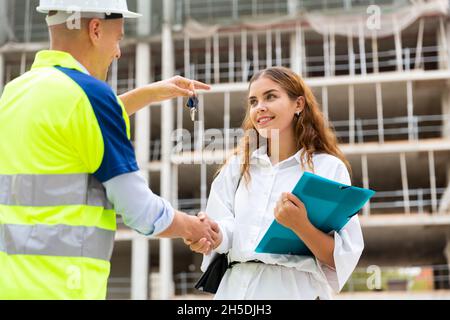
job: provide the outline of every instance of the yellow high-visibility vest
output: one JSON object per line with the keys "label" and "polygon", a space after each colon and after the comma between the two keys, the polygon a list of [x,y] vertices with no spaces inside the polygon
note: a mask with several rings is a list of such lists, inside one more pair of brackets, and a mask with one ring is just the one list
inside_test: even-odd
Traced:
{"label": "yellow high-visibility vest", "polygon": [[129,120],[122,103],[107,84],[94,78],[68,53],[56,51],[41,51],[37,55],[31,70],[7,85],[0,100],[0,299],[105,299],[116,226],[116,215],[101,183],[120,175],[138,170],[130,137]]}

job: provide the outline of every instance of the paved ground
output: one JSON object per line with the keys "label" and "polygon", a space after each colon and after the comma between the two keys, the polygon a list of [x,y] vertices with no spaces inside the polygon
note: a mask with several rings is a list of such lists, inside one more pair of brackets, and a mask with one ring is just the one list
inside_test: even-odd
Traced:
{"label": "paved ground", "polygon": [[[357,293],[342,293],[334,297],[335,300],[450,300],[450,290],[437,290],[439,291],[423,292],[379,292]],[[204,295],[188,295],[184,296],[179,296],[175,297],[175,300],[208,300],[212,299],[212,296]]]}
{"label": "paved ground", "polygon": [[424,292],[379,292],[357,293],[341,293],[334,298],[337,300],[450,300],[450,290],[436,290],[438,291]]}

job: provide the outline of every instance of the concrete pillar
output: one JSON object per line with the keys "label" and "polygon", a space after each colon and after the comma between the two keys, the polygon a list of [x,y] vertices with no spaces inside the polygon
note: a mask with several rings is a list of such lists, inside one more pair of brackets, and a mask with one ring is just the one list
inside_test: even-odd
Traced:
{"label": "concrete pillar", "polygon": [[137,6],[138,10],[138,12],[142,14],[143,16],[138,19],[137,24],[137,33],[139,37],[143,37],[148,36],[151,34],[152,2],[152,0],[138,0]]}
{"label": "concrete pillar", "polygon": [[132,255],[131,278],[131,300],[148,300],[148,288],[149,258],[149,239],[142,237],[138,237],[132,240]]}
{"label": "concrete pillar", "polygon": [[414,132],[414,105],[413,86],[413,82],[411,81],[407,81],[406,85],[407,97],[407,104],[408,126],[408,135],[409,141],[413,141],[415,138],[418,139],[418,133]]}
{"label": "concrete pillar", "polygon": [[[132,240],[131,293],[131,299],[136,300],[145,300],[149,298],[148,286],[149,282],[149,240],[142,237],[138,237]],[[150,160],[150,125],[151,121],[149,108],[144,108],[136,114],[135,123],[135,140],[136,158],[141,168],[147,168]],[[138,43],[136,49],[136,86],[140,87],[150,83],[150,45],[147,43]],[[144,36],[150,34],[150,14],[151,0],[138,0],[138,11],[144,15],[138,21],[137,32],[139,36]],[[148,182],[149,179],[149,170],[143,169],[141,173]]]}
{"label": "concrete pillar", "polygon": [[403,71],[403,64],[402,45],[402,40],[401,31],[396,20],[394,20],[394,28],[395,34],[394,32],[395,45],[396,55],[397,67],[397,71],[399,72]]}
{"label": "concrete pillar", "polygon": [[441,16],[438,21],[437,31],[436,34],[439,59],[438,61],[439,69],[448,69],[449,67],[449,52],[448,37],[447,33],[448,29],[447,28],[447,24]]}
{"label": "concrete pillar", "polygon": [[348,88],[349,104],[349,143],[354,145],[355,141],[355,90],[354,85],[350,85]]}
{"label": "concrete pillar", "polygon": [[446,53],[445,51],[447,63],[447,68],[450,68],[450,22],[446,20],[445,25],[445,33],[446,49]]}
{"label": "concrete pillar", "polygon": [[[172,101],[166,101],[162,103],[162,147],[161,170],[161,196],[170,201],[172,200],[172,167],[171,158],[172,144],[171,137],[173,129],[173,106]],[[172,31],[173,12],[174,4],[173,0],[164,0],[163,5],[162,45],[162,75],[163,79],[167,79],[173,76],[174,72],[174,47]],[[160,242],[160,274],[161,278],[160,295],[160,299],[165,300],[172,298],[174,293],[173,282],[173,261],[172,244],[170,239],[162,239]]]}
{"label": "concrete pillar", "polygon": [[3,91],[4,85],[5,85],[4,81],[5,77],[4,58],[4,54],[2,53],[0,53],[0,96]]}
{"label": "concrete pillar", "polygon": [[202,161],[201,166],[201,177],[200,181],[201,199],[201,210],[203,213],[206,209],[207,201],[207,165],[205,161]]}
{"label": "concrete pillar", "polygon": [[[449,89],[450,91],[450,81],[447,81],[447,89],[443,91],[442,98],[442,106],[443,124],[442,137],[449,139],[450,137],[450,94]],[[439,204],[439,213],[444,213],[450,211],[450,165],[447,163],[446,173],[447,171],[447,188],[442,197]]]}
{"label": "concrete pillar", "polygon": [[8,39],[8,27],[9,29],[7,15],[8,14],[7,5],[7,1],[5,0],[0,0],[0,46],[2,46]]}
{"label": "concrete pillar", "polygon": [[302,63],[303,50],[302,45],[302,38],[304,35],[302,31],[300,23],[299,25],[298,23],[295,29],[295,33],[290,34],[290,65],[292,70],[297,73],[303,76]]}
{"label": "concrete pillar", "polygon": [[281,32],[278,28],[275,32],[275,36],[276,52],[276,64],[277,66],[281,66],[282,64],[282,53],[281,36]]}
{"label": "concrete pillar", "polygon": [[[447,232],[446,241],[446,245],[443,252],[446,259],[447,265],[450,270],[450,232]],[[449,288],[448,287],[450,284],[450,282],[448,278],[447,277],[447,282],[445,285],[445,287]]]}
{"label": "concrete pillar", "polygon": [[439,208],[438,210],[439,214],[446,214],[450,213],[450,164],[447,164],[446,171],[446,176],[447,178],[446,183],[447,187],[443,195],[441,196],[439,204]]}
{"label": "concrete pillar", "polygon": [[[447,192],[450,193],[450,164],[447,164],[446,172],[447,180],[447,187],[448,185],[447,190],[448,188]],[[448,210],[450,213],[450,199],[449,197],[449,203]]]}
{"label": "concrete pillar", "polygon": [[248,43],[247,32],[245,29],[241,31],[241,64],[242,82],[246,82],[249,80],[248,77],[249,72],[248,68],[248,64],[247,53],[248,47],[247,49]]}
{"label": "concrete pillar", "polygon": [[348,53],[349,59],[348,57],[349,63],[349,74],[352,76],[354,76],[356,72],[355,67],[356,69],[355,55],[354,51],[353,36],[349,30],[347,38]]}
{"label": "concrete pillar", "polygon": [[[141,167],[146,167],[150,159],[150,112],[149,108],[142,108],[136,115],[135,144],[137,160]],[[136,50],[136,84],[138,88],[151,82],[150,75],[150,45],[147,43],[138,43]],[[148,180],[148,171],[143,170],[144,175]]]}
{"label": "concrete pillar", "polygon": [[447,179],[446,184],[447,185],[446,189],[441,197],[440,196],[439,203],[438,214],[446,214],[450,213],[450,165],[447,165],[446,170],[446,175]]}
{"label": "concrete pillar", "polygon": [[[148,280],[149,244],[147,239],[135,238],[132,242],[131,294],[132,300],[141,300],[148,299]],[[135,123],[135,143],[136,157],[140,167],[147,168],[150,158],[150,112],[149,108],[144,108],[136,114]],[[140,87],[150,83],[150,76],[149,72],[150,68],[150,45],[146,43],[138,43],[136,50],[136,85]],[[149,170],[143,169],[141,173],[148,182],[149,179]]]}
{"label": "concrete pillar", "polygon": [[415,69],[417,69],[423,67],[422,64],[422,52],[423,46],[424,26],[424,18],[421,18],[419,24],[418,36],[417,41],[416,52],[415,65]]}
{"label": "concrete pillar", "polygon": [[298,1],[296,0],[288,0],[287,4],[288,6],[288,13],[289,15],[294,16],[296,15],[299,8],[298,7]]}
{"label": "concrete pillar", "polygon": [[235,21],[239,19],[239,7],[238,0],[232,0],[232,16],[234,21],[235,19]]}
{"label": "concrete pillar", "polygon": [[384,143],[384,119],[383,112],[384,114],[383,108],[383,104],[382,87],[380,82],[376,83],[376,97],[377,113],[378,133],[379,139],[379,143]]}
{"label": "concrete pillar", "polygon": [[258,35],[257,33],[253,33],[252,36],[252,47],[253,65],[253,74],[257,73],[260,69],[259,64],[259,42]]}
{"label": "concrete pillar", "polygon": [[436,166],[435,162],[434,151],[429,151],[428,154],[429,169],[430,185],[431,194],[432,212],[433,214],[437,213],[437,207],[438,209],[437,202],[436,179]]}
{"label": "concrete pillar", "polygon": [[443,138],[450,138],[450,81],[447,81],[447,89],[443,90],[441,101],[442,108],[443,122],[443,127],[442,134]]}
{"label": "concrete pillar", "polygon": [[361,23],[359,26],[359,36],[358,40],[359,44],[360,64],[361,73],[362,75],[366,75],[367,73],[366,60],[366,51],[365,42],[364,27]]}

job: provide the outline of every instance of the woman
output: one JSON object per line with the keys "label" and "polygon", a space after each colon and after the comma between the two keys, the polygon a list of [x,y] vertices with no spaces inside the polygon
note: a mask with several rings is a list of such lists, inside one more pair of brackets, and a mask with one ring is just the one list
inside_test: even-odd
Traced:
{"label": "woman", "polygon": [[[247,133],[243,144],[222,169],[212,184],[206,212],[221,227],[216,241],[212,245],[204,239],[190,246],[193,251],[205,254],[202,265],[204,272],[215,253],[227,253],[232,267],[228,269],[222,280],[215,299],[331,299],[333,289],[336,294],[341,290],[356,266],[364,247],[360,224],[357,215],[338,233],[326,234],[313,226],[308,219],[306,209],[299,199],[290,193],[304,172],[308,171],[331,180],[350,185],[349,164],[338,147],[335,135],[329,127],[311,90],[298,75],[288,69],[277,67],[264,70],[253,77],[250,82],[247,113],[242,127]],[[292,230],[304,241],[315,257],[255,253],[255,249],[274,218],[281,224]],[[257,132],[252,141],[251,136],[252,130]]]}

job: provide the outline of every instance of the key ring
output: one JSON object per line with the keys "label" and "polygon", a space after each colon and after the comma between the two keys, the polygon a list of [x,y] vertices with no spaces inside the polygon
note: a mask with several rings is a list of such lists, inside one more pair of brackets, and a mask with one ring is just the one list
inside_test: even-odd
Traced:
{"label": "key ring", "polygon": [[189,109],[193,109],[193,108],[197,109],[198,107],[199,101],[197,96],[195,95],[190,97],[189,96],[188,102],[187,100],[186,107],[188,107]]}
{"label": "key ring", "polygon": [[195,116],[198,109],[198,107],[199,101],[197,96],[195,95],[191,97],[190,96],[186,104],[186,108],[187,106],[190,110],[191,114],[191,120],[194,121],[195,121]]}

